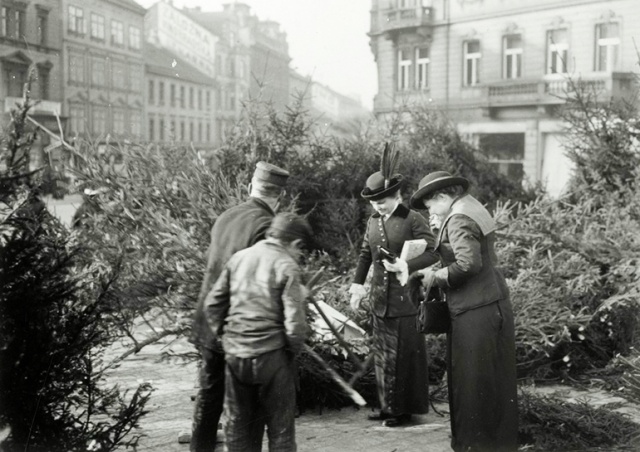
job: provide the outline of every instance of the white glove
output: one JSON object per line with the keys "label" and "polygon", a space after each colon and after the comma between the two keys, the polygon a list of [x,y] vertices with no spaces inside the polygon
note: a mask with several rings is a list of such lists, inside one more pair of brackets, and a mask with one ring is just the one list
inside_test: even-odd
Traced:
{"label": "white glove", "polygon": [[350,303],[352,310],[357,311],[359,308],[362,300],[366,297],[367,293],[365,287],[361,284],[357,284],[353,283],[349,289],[349,293],[351,294]]}
{"label": "white glove", "polygon": [[394,262],[390,262],[386,260],[382,261],[385,268],[388,272],[396,273],[396,276],[402,286],[406,285],[409,275],[408,270],[408,266],[407,262],[397,257]]}

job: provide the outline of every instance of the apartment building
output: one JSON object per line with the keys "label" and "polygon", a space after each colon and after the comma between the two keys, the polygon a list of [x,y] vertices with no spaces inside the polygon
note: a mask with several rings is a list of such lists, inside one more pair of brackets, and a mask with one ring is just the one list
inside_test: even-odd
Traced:
{"label": "apartment building", "polygon": [[248,95],[250,83],[250,33],[248,27],[249,7],[241,3],[230,3],[223,5],[223,11],[211,12],[205,12],[199,7],[182,9],[185,14],[217,37],[215,65],[216,80],[218,85],[217,92],[217,135],[223,141],[226,131],[232,127],[239,117],[243,101]]}
{"label": "apartment building", "polygon": [[[0,123],[2,127],[7,125],[10,110],[22,101],[25,86],[32,71],[32,83],[29,95],[37,104],[31,109],[30,117],[40,124],[54,131],[58,130],[57,117],[61,117],[62,87],[62,45],[60,4],[58,0],[40,0],[36,2],[7,1],[3,0],[0,4],[0,100],[3,107]],[[49,155],[42,152],[52,144],[49,135],[41,134],[33,146],[31,163],[32,167],[38,167],[47,162]],[[55,160],[55,154],[50,157]]]}
{"label": "apartment building", "polygon": [[563,104],[569,78],[598,93],[600,99],[605,100],[615,97],[632,97],[638,62],[634,40],[638,41],[637,24],[640,19],[640,6],[636,0],[520,0],[508,2],[495,0],[372,0],[370,40],[371,48],[377,63],[379,86],[374,102],[374,112],[381,116],[403,106],[428,105],[447,111],[465,137],[486,151],[490,158],[502,172],[517,180],[545,183],[552,194],[560,193],[570,175],[570,166],[561,147],[564,125],[558,117],[558,107]]}
{"label": "apartment building", "polygon": [[147,85],[146,107],[148,140],[155,142],[191,143],[198,149],[206,149],[211,147],[214,135],[215,119],[214,99],[215,93],[215,82],[213,78],[203,74],[184,60],[167,49],[146,42],[144,46],[145,64],[145,78]]}
{"label": "apartment building", "polygon": [[341,122],[368,120],[370,112],[362,105],[359,99],[344,95],[327,86],[313,80],[311,77],[302,75],[293,70],[290,70],[289,82],[290,92],[290,103],[298,102],[302,97],[302,108],[311,115],[312,119],[316,120],[322,125],[336,124]]}
{"label": "apartment building", "polygon": [[[225,51],[220,53],[216,63],[220,65],[219,76],[228,78],[226,82],[221,80],[221,88],[226,83],[227,91],[232,98],[228,110],[238,114],[242,100],[249,98],[258,99],[271,103],[277,111],[284,111],[289,99],[289,61],[288,46],[286,34],[277,22],[262,20],[251,14],[250,7],[242,3],[231,2],[224,5],[222,12],[204,12],[200,8],[184,9],[189,16],[218,36],[227,47]],[[230,88],[232,83],[235,89]]]}
{"label": "apartment building", "polygon": [[143,126],[145,118],[143,45],[144,15],[146,11],[133,0],[61,0],[63,40],[63,114],[68,117],[67,124],[68,135],[88,138],[98,143],[104,142],[107,138],[115,141],[146,138]]}

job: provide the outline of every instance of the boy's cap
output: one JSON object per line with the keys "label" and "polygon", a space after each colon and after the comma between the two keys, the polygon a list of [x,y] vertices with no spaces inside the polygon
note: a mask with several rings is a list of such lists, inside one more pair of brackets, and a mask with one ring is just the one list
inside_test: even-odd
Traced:
{"label": "boy's cap", "polygon": [[281,168],[263,161],[257,163],[253,176],[253,178],[259,181],[265,182],[284,187],[286,186],[288,177],[290,176],[289,172]]}
{"label": "boy's cap", "polygon": [[268,233],[270,236],[290,242],[296,239],[301,239],[304,241],[308,241],[312,234],[312,231],[310,226],[306,219],[298,215],[289,212],[277,214],[272,221]]}

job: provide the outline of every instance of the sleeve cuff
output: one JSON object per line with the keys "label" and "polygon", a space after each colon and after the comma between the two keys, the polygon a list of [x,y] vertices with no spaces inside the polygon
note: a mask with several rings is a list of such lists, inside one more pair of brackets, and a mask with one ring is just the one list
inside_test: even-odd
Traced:
{"label": "sleeve cuff", "polygon": [[448,268],[446,267],[435,272],[435,277],[436,285],[441,288],[448,288],[450,287],[448,279],[449,273]]}

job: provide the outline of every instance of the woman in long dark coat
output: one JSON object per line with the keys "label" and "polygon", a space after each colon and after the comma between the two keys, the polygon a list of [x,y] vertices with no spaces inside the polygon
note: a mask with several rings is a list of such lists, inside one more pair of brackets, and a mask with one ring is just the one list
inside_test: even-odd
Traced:
{"label": "woman in long dark coat", "polygon": [[[418,213],[401,204],[400,191],[402,177],[398,175],[385,178],[380,171],[368,177],[362,196],[370,201],[376,212],[369,218],[355,276],[351,288],[351,307],[355,310],[359,309],[360,302],[366,295],[364,284],[371,265],[373,270],[369,297],[372,312],[376,379],[381,412],[368,417],[372,420],[382,420],[384,426],[392,427],[405,424],[411,420],[411,414],[425,414],[428,410],[428,381],[426,348],[424,336],[416,331],[415,320],[417,310],[408,295],[406,287],[399,278],[406,280],[407,274],[437,262],[437,256],[433,253],[434,237],[425,219]],[[406,240],[424,239],[428,245],[424,253],[406,262],[398,259],[394,263],[380,259],[379,245],[399,256]]]}
{"label": "woman in long dark coat", "polygon": [[444,290],[451,318],[451,328],[448,334],[447,368],[453,451],[507,452],[517,450],[517,438],[518,422],[514,326],[508,289],[503,276],[497,268],[497,259],[494,248],[496,226],[488,211],[474,198],[465,192],[470,184],[465,178],[451,176],[448,172],[440,171],[427,175],[420,181],[418,190],[411,198],[412,208],[429,208],[430,213],[440,216],[442,223],[436,241],[436,251],[440,254],[443,269],[438,270],[426,269],[422,271],[424,285],[432,283]]}

